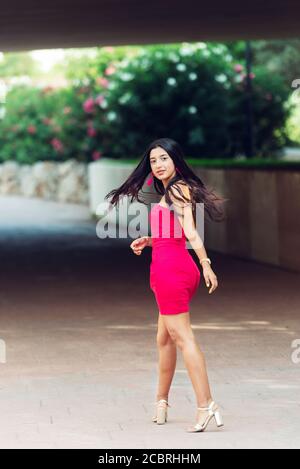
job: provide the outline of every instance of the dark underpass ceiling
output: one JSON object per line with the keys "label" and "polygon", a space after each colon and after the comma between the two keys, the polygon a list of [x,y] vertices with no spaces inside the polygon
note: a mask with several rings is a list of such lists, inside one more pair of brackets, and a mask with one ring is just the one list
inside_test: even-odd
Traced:
{"label": "dark underpass ceiling", "polygon": [[149,1],[137,0],[26,0],[2,0],[0,7],[0,51],[18,51],[35,49],[118,45],[128,45],[152,43],[190,42],[212,40],[220,41],[238,39],[270,39],[299,37],[300,0],[254,0],[247,2],[232,0],[197,1],[193,0],[153,0]]}

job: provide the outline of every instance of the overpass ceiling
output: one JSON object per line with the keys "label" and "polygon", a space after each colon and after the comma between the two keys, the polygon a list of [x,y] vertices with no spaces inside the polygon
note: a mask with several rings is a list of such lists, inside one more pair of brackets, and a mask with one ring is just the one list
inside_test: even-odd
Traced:
{"label": "overpass ceiling", "polygon": [[71,0],[2,0],[0,7],[0,51],[18,51],[36,49],[141,44],[203,41],[212,40],[218,41],[244,39],[286,39],[299,36],[300,0],[252,0],[248,2],[233,0],[216,0],[212,1],[178,0]]}

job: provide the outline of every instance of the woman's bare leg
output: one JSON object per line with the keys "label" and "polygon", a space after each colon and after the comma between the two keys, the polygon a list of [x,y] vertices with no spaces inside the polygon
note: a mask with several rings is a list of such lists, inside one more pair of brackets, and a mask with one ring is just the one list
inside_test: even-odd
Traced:
{"label": "woman's bare leg", "polygon": [[159,312],[158,323],[157,338],[158,356],[159,354],[158,372],[158,381],[157,400],[162,399],[168,400],[169,391],[170,389],[176,366],[177,353],[176,346],[172,338],[169,334],[168,330],[164,323],[163,318]]}
{"label": "woman's bare leg", "polygon": [[193,332],[191,328],[189,312],[172,315],[163,315],[164,321],[170,335],[181,350],[183,355],[184,361],[196,395],[197,407],[207,406],[212,400],[208,379],[204,354],[203,353],[197,343]]}

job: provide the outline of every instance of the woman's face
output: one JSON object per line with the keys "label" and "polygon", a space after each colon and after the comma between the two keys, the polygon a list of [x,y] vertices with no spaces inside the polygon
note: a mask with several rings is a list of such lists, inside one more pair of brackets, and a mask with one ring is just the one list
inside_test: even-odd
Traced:
{"label": "woman's face", "polygon": [[167,185],[169,180],[174,177],[176,173],[175,166],[172,159],[166,151],[160,147],[152,149],[149,156],[150,160],[151,169],[155,177],[162,181],[165,187]]}

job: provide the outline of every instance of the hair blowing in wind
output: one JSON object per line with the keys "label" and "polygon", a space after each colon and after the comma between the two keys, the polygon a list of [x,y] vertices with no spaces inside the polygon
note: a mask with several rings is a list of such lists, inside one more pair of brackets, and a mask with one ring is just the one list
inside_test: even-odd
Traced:
{"label": "hair blowing in wind", "polygon": [[[213,221],[221,221],[225,219],[225,214],[224,209],[221,204],[228,199],[223,198],[213,190],[208,188],[204,183],[193,171],[186,162],[181,146],[175,140],[168,138],[161,138],[153,141],[147,148],[142,156],[141,160],[137,166],[130,175],[120,187],[109,192],[105,197],[105,199],[111,198],[110,203],[113,206],[117,205],[121,197],[126,196],[131,197],[131,203],[135,200],[142,203],[146,203],[140,199],[139,194],[147,178],[151,172],[150,155],[151,150],[158,147],[163,148],[171,158],[176,168],[176,175],[171,179],[165,188],[162,181],[154,176],[153,181],[154,187],[157,194],[164,195],[167,205],[174,203],[174,199],[192,204],[193,215],[195,219],[195,207],[197,203],[202,203],[204,208],[205,214]],[[189,187],[190,200],[185,197],[178,184],[179,182]]]}

